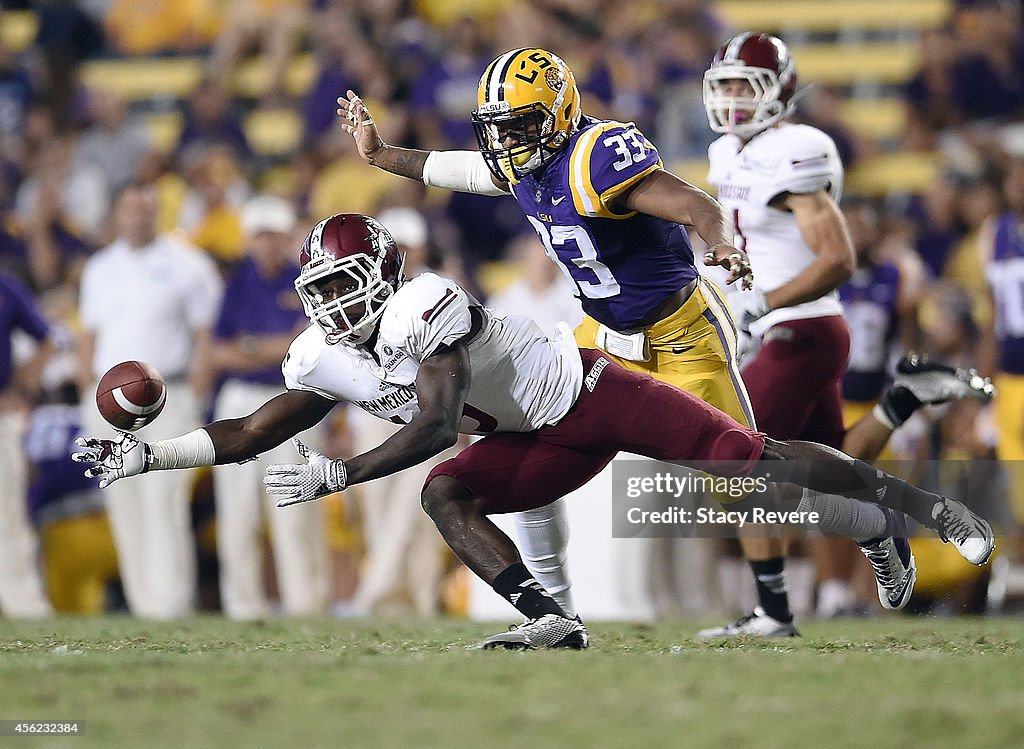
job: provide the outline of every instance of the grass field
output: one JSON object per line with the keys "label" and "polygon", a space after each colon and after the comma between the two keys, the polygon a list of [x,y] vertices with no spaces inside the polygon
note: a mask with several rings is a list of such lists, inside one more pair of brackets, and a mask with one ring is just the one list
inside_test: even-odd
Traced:
{"label": "grass field", "polygon": [[594,623],[592,648],[585,652],[483,652],[464,649],[495,627],[456,621],[350,623],[325,621],[236,624],[217,618],[198,618],[175,624],[144,623],[125,618],[69,619],[35,624],[0,620],[0,719],[86,720],[84,736],[53,739],[0,737],[0,746],[149,747],[505,747],[708,747],[749,745],[759,747],[1010,747],[1024,744],[1024,619],[917,619],[891,618],[803,623],[804,637],[794,640],[706,645],[688,637],[701,622],[674,622],[653,626]]}

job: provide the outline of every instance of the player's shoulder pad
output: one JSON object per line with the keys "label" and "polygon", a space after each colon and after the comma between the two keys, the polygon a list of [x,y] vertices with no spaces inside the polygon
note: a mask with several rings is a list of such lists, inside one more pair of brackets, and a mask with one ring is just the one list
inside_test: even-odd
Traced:
{"label": "player's shoulder pad", "polygon": [[433,273],[424,273],[404,283],[389,301],[381,319],[379,330],[380,339],[400,349],[421,363],[440,346],[453,344],[471,331],[472,319],[470,311],[471,297],[456,282]]}
{"label": "player's shoulder pad", "polygon": [[728,160],[739,150],[740,142],[737,136],[730,134],[723,134],[711,143],[708,148],[708,159],[709,165],[708,180],[710,184],[717,185],[724,180],[729,164]]}
{"label": "player's shoulder pad", "polygon": [[327,345],[323,331],[317,324],[309,324],[292,342],[282,362],[282,372],[287,389],[314,390],[305,385],[305,380],[316,367],[319,362],[322,350]]}
{"label": "player's shoulder pad", "polygon": [[759,153],[771,154],[774,164],[775,189],[777,193],[786,192],[801,194],[811,193],[823,189],[837,190],[842,183],[843,169],[834,140],[824,132],[811,126],[799,124],[787,124],[782,127],[773,129],[765,133],[759,145]]}
{"label": "player's shoulder pad", "polygon": [[569,156],[568,175],[569,187],[577,212],[584,216],[622,219],[632,216],[635,212],[624,212],[613,210],[612,205],[617,197],[663,165],[657,149],[633,124],[614,121],[596,121],[586,126],[573,142]]}

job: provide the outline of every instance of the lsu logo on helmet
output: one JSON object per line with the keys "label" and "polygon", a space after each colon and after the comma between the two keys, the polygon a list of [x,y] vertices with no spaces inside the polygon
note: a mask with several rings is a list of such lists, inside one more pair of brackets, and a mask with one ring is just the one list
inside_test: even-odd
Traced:
{"label": "lsu logo on helmet", "polygon": [[580,97],[573,73],[558,56],[540,48],[522,48],[507,52],[495,59],[484,71],[478,87],[478,108],[471,114],[480,149],[491,171],[501,180],[515,184],[523,177],[545,165],[569,139],[578,126],[581,114]]}

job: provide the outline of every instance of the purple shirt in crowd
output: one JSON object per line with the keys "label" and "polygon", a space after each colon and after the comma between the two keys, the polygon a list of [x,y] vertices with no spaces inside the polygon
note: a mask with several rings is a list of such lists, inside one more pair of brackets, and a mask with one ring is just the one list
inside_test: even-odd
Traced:
{"label": "purple shirt in crowd", "polygon": [[49,327],[34,301],[28,289],[12,276],[0,274],[0,390],[6,388],[10,381],[12,372],[12,347],[11,334],[16,329],[20,329],[40,341],[49,335]]}
{"label": "purple shirt in crowd", "polygon": [[[218,320],[214,330],[215,339],[223,341],[242,336],[276,335],[294,332],[305,318],[299,298],[292,283],[299,273],[297,266],[288,266],[273,279],[264,279],[252,258],[246,258],[228,280]],[[263,384],[284,384],[280,366],[274,365],[264,369],[245,372],[225,372],[225,378]]]}

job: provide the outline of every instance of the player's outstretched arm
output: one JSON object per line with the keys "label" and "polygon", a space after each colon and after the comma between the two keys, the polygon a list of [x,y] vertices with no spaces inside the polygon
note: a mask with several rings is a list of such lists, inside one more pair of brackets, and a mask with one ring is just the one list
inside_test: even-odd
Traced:
{"label": "player's outstretched arm", "polygon": [[427,185],[453,190],[493,196],[508,194],[508,185],[496,179],[491,173],[482,155],[475,151],[429,151],[392,146],[383,141],[375,123],[364,102],[350,89],[344,97],[339,97],[337,113],[341,120],[342,128],[353,136],[358,152],[362,158],[372,165],[392,173],[421,181]]}
{"label": "player's outstretched arm", "polygon": [[337,404],[314,393],[296,390],[287,392],[272,399],[252,414],[243,418],[218,421],[179,437],[147,444],[128,432],[119,431],[113,439],[78,437],[76,441],[77,449],[72,456],[75,461],[88,465],[85,474],[91,478],[98,478],[101,489],[117,480],[151,471],[194,467],[237,462],[251,458],[274,447],[319,422]]}
{"label": "player's outstretched arm", "polygon": [[660,169],[649,174],[617,201],[625,208],[693,227],[709,247],[704,259],[705,265],[721,265],[730,271],[727,283],[731,284],[741,279],[744,288],[750,288],[753,282],[753,275],[747,254],[734,246],[733,229],[731,221],[720,203],[704,191],[672,174]]}
{"label": "player's outstretched arm", "polygon": [[418,149],[409,149],[392,146],[383,141],[375,123],[365,104],[355,92],[349,90],[344,97],[339,97],[337,114],[341,119],[342,128],[353,136],[359,155],[370,164],[395,174],[418,180],[423,179],[423,167],[430,152]]}
{"label": "player's outstretched arm", "polygon": [[417,399],[420,411],[410,422],[378,447],[347,460],[331,460],[297,443],[296,447],[307,462],[302,464],[276,464],[268,466],[264,480],[268,493],[278,498],[278,507],[314,500],[356,484],[393,474],[427,460],[455,444],[470,383],[470,366],[469,355],[464,343],[458,342],[449,348],[445,347],[425,360],[418,371],[416,382]]}

